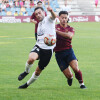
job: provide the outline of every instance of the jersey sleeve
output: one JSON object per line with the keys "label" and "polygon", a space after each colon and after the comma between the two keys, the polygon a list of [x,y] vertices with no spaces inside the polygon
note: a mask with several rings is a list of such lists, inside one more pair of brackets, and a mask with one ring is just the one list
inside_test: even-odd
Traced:
{"label": "jersey sleeve", "polygon": [[30,18],[31,19],[36,19],[35,13],[34,12]]}
{"label": "jersey sleeve", "polygon": [[54,23],[56,21],[52,19],[51,19],[50,15],[49,17],[48,15],[47,18],[50,23]]}

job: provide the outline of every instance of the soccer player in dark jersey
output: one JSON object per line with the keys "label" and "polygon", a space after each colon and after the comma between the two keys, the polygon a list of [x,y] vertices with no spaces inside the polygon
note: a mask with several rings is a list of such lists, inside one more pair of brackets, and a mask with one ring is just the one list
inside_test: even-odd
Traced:
{"label": "soccer player in dark jersey", "polygon": [[[35,14],[34,12],[30,18],[30,22],[31,22],[35,24],[35,38],[37,41],[37,29],[39,21],[36,17]],[[40,1],[37,2],[37,7],[42,7],[42,2]],[[45,16],[47,16],[46,12],[45,11]]]}
{"label": "soccer player in dark jersey", "polygon": [[[82,73],[78,66],[78,62],[76,57],[72,48],[71,42],[72,38],[73,37],[75,32],[73,28],[68,25],[68,13],[65,11],[60,11],[59,16],[60,24],[58,24],[56,25],[57,41],[55,49],[54,48],[56,60],[59,66],[61,71],[62,71],[66,78],[68,78],[72,83],[72,79],[73,75],[70,70],[69,67],[70,66],[73,70],[75,74],[75,76],[78,81],[80,85],[81,90],[82,89],[85,89],[86,88],[83,81]],[[72,84],[69,84],[70,87]]]}

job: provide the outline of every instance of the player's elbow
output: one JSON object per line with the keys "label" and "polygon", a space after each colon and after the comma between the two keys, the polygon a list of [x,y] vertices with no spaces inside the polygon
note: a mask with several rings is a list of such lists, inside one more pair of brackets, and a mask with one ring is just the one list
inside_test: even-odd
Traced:
{"label": "player's elbow", "polygon": [[72,36],[69,36],[69,39],[72,39]]}
{"label": "player's elbow", "polygon": [[72,39],[72,36],[70,35],[68,35],[64,37],[67,37],[65,38]]}
{"label": "player's elbow", "polygon": [[75,34],[70,34],[69,37],[69,39],[72,39],[74,35]]}

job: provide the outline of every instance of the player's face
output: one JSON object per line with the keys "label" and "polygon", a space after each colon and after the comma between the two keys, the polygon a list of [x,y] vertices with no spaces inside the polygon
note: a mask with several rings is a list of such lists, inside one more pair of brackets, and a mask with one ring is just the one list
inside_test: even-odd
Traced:
{"label": "player's face", "polygon": [[38,9],[35,11],[35,15],[38,20],[41,21],[43,20],[45,15],[44,11],[40,10],[42,9]]}
{"label": "player's face", "polygon": [[67,24],[68,19],[68,15],[66,14],[61,14],[59,17],[60,23],[63,25]]}

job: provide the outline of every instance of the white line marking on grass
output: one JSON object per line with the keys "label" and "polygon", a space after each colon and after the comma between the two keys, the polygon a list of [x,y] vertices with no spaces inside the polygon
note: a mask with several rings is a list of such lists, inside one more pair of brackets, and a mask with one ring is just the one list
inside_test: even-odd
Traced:
{"label": "white line marking on grass", "polygon": [[21,38],[8,38],[11,39],[34,39],[36,37],[23,37]]}
{"label": "white line marking on grass", "polygon": [[0,42],[0,46],[2,44],[12,44],[16,42]]}
{"label": "white line marking on grass", "polygon": [[7,38],[2,38],[5,39],[34,39],[36,37],[25,37],[19,38],[15,37],[3,36],[1,37],[9,37]]}
{"label": "white line marking on grass", "polygon": [[36,38],[34,37],[22,37],[25,38]]}

